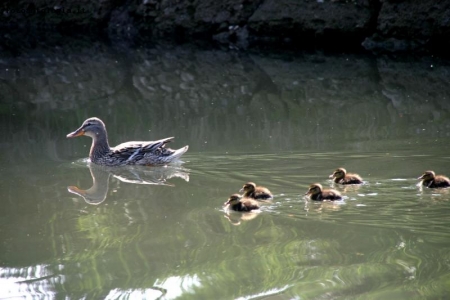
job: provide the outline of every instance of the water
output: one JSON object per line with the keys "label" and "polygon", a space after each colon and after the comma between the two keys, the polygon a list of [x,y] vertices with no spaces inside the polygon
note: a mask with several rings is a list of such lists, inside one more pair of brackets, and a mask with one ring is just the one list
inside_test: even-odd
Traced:
{"label": "water", "polygon": [[[428,169],[449,175],[449,61],[426,57],[375,57],[363,55],[246,53],[209,49],[158,46],[124,51],[99,44],[94,47],[51,47],[25,50],[13,56],[4,55],[0,63],[1,164],[0,257],[0,298],[113,299],[307,299],[315,298],[370,299],[415,299],[448,297],[450,293],[449,190],[420,189],[415,179]],[[91,140],[84,137],[69,140],[64,137],[89,116],[98,116],[105,121],[112,146],[128,140],[153,140],[174,135],[173,148],[191,145],[181,164],[165,168],[126,168],[114,169],[91,166],[86,159]],[[274,201],[262,204],[261,212],[253,214],[229,213],[221,205],[248,180],[267,186],[275,195]],[[311,203],[304,198],[308,185],[315,182],[341,190],[346,199],[336,203]],[[360,174],[366,182],[363,186],[344,187],[333,185],[327,177],[339,166]]]}

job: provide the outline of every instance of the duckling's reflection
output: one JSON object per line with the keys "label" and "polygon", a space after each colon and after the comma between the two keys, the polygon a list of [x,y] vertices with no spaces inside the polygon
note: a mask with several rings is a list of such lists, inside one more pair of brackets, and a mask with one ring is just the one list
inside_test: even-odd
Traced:
{"label": "duckling's reflection", "polygon": [[306,200],[304,206],[304,210],[307,214],[311,212],[321,213],[337,211],[341,210],[343,202],[339,201],[324,201],[322,202]]}
{"label": "duckling's reflection", "polygon": [[345,185],[337,184],[333,182],[331,182],[330,187],[333,188],[337,189],[343,193],[352,192],[356,192],[366,183],[360,184],[353,184]]}
{"label": "duckling's reflection", "polygon": [[160,185],[175,186],[165,181],[174,177],[178,177],[188,182],[189,180],[189,170],[179,166],[145,167],[139,167],[129,166],[112,168],[93,164],[88,164],[93,182],[92,186],[88,189],[84,190],[74,186],[68,186],[68,191],[82,197],[86,203],[93,205],[98,205],[106,200],[109,187],[109,179],[111,175],[122,182],[137,184]]}
{"label": "duckling's reflection", "polygon": [[416,188],[417,187],[419,192],[423,195],[429,194],[433,196],[431,197],[437,199],[442,199],[441,196],[450,194],[450,188],[429,188],[425,186],[423,186],[422,182],[420,182],[416,184]]}
{"label": "duckling's reflection", "polygon": [[255,212],[236,212],[227,210],[224,216],[231,224],[237,226],[241,224],[241,221],[249,221],[255,219],[260,213],[259,211]]}

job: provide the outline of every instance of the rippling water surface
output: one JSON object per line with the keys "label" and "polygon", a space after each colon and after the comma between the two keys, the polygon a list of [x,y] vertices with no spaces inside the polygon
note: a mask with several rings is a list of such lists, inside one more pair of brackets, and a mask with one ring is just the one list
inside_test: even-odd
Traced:
{"label": "rippling water surface", "polygon": [[[445,298],[450,296],[450,189],[430,189],[418,187],[416,178],[429,169],[450,176],[450,110],[449,62],[431,57],[377,57],[349,54],[306,54],[247,53],[180,46],[155,46],[124,50],[98,44],[91,47],[45,47],[20,51],[13,56],[5,53],[0,63],[1,164],[0,257],[0,298],[144,299],[408,299]],[[174,135],[173,148],[191,145],[181,164],[157,168],[106,168],[90,165],[87,158],[91,140],[84,137],[69,140],[64,137],[92,115],[105,120],[112,146],[128,140],[153,140]],[[260,213],[247,214],[226,212],[222,205],[229,195],[237,192],[247,180],[267,186],[276,198],[263,204]],[[342,191],[345,200],[332,203],[312,203],[303,197],[309,185],[316,182]],[[360,186],[338,186],[327,178],[337,166],[360,174],[366,182]]]}

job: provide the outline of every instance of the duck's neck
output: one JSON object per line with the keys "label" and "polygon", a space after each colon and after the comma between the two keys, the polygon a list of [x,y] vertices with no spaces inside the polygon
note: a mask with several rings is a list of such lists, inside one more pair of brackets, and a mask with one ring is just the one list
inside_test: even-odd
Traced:
{"label": "duck's neck", "polygon": [[92,139],[93,139],[90,151],[90,160],[95,163],[97,162],[107,154],[111,150],[108,141],[108,139],[106,131],[102,131],[100,130],[98,131],[97,131],[91,135]]}
{"label": "duck's neck", "polygon": [[428,187],[429,186],[434,182],[435,178],[431,178],[433,179],[424,179],[422,182],[423,185]]}
{"label": "duck's neck", "polygon": [[311,200],[321,200],[322,198],[322,193],[320,192],[321,193],[312,194],[311,196]]}
{"label": "duck's neck", "polygon": [[345,178],[343,177],[335,177],[334,180],[335,183],[340,183],[341,180]]}

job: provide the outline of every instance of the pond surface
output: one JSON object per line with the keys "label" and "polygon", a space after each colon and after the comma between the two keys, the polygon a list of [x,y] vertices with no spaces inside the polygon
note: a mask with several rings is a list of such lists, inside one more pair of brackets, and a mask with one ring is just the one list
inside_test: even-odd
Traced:
{"label": "pond surface", "polygon": [[[0,255],[0,298],[59,299],[412,299],[450,297],[450,189],[435,190],[417,187],[418,178],[426,169],[450,175],[450,84],[450,62],[430,57],[376,57],[356,54],[290,53],[248,53],[181,46],[156,46],[131,49],[111,48],[100,43],[87,46],[42,47],[3,55],[0,61],[1,166]],[[157,168],[103,168],[90,165],[87,158],[91,140],[85,137],[66,139],[66,135],[91,116],[100,117],[106,123],[111,146],[129,140],[153,140],[175,135],[171,148],[190,146],[180,165]],[[228,213],[222,206],[230,194],[237,192],[247,180],[266,186],[275,194],[274,200],[263,204],[259,214]],[[345,197],[337,203],[312,203],[303,197],[309,185],[316,182],[339,189]],[[337,166],[362,175],[365,185],[344,187],[332,184],[328,177]]]}

